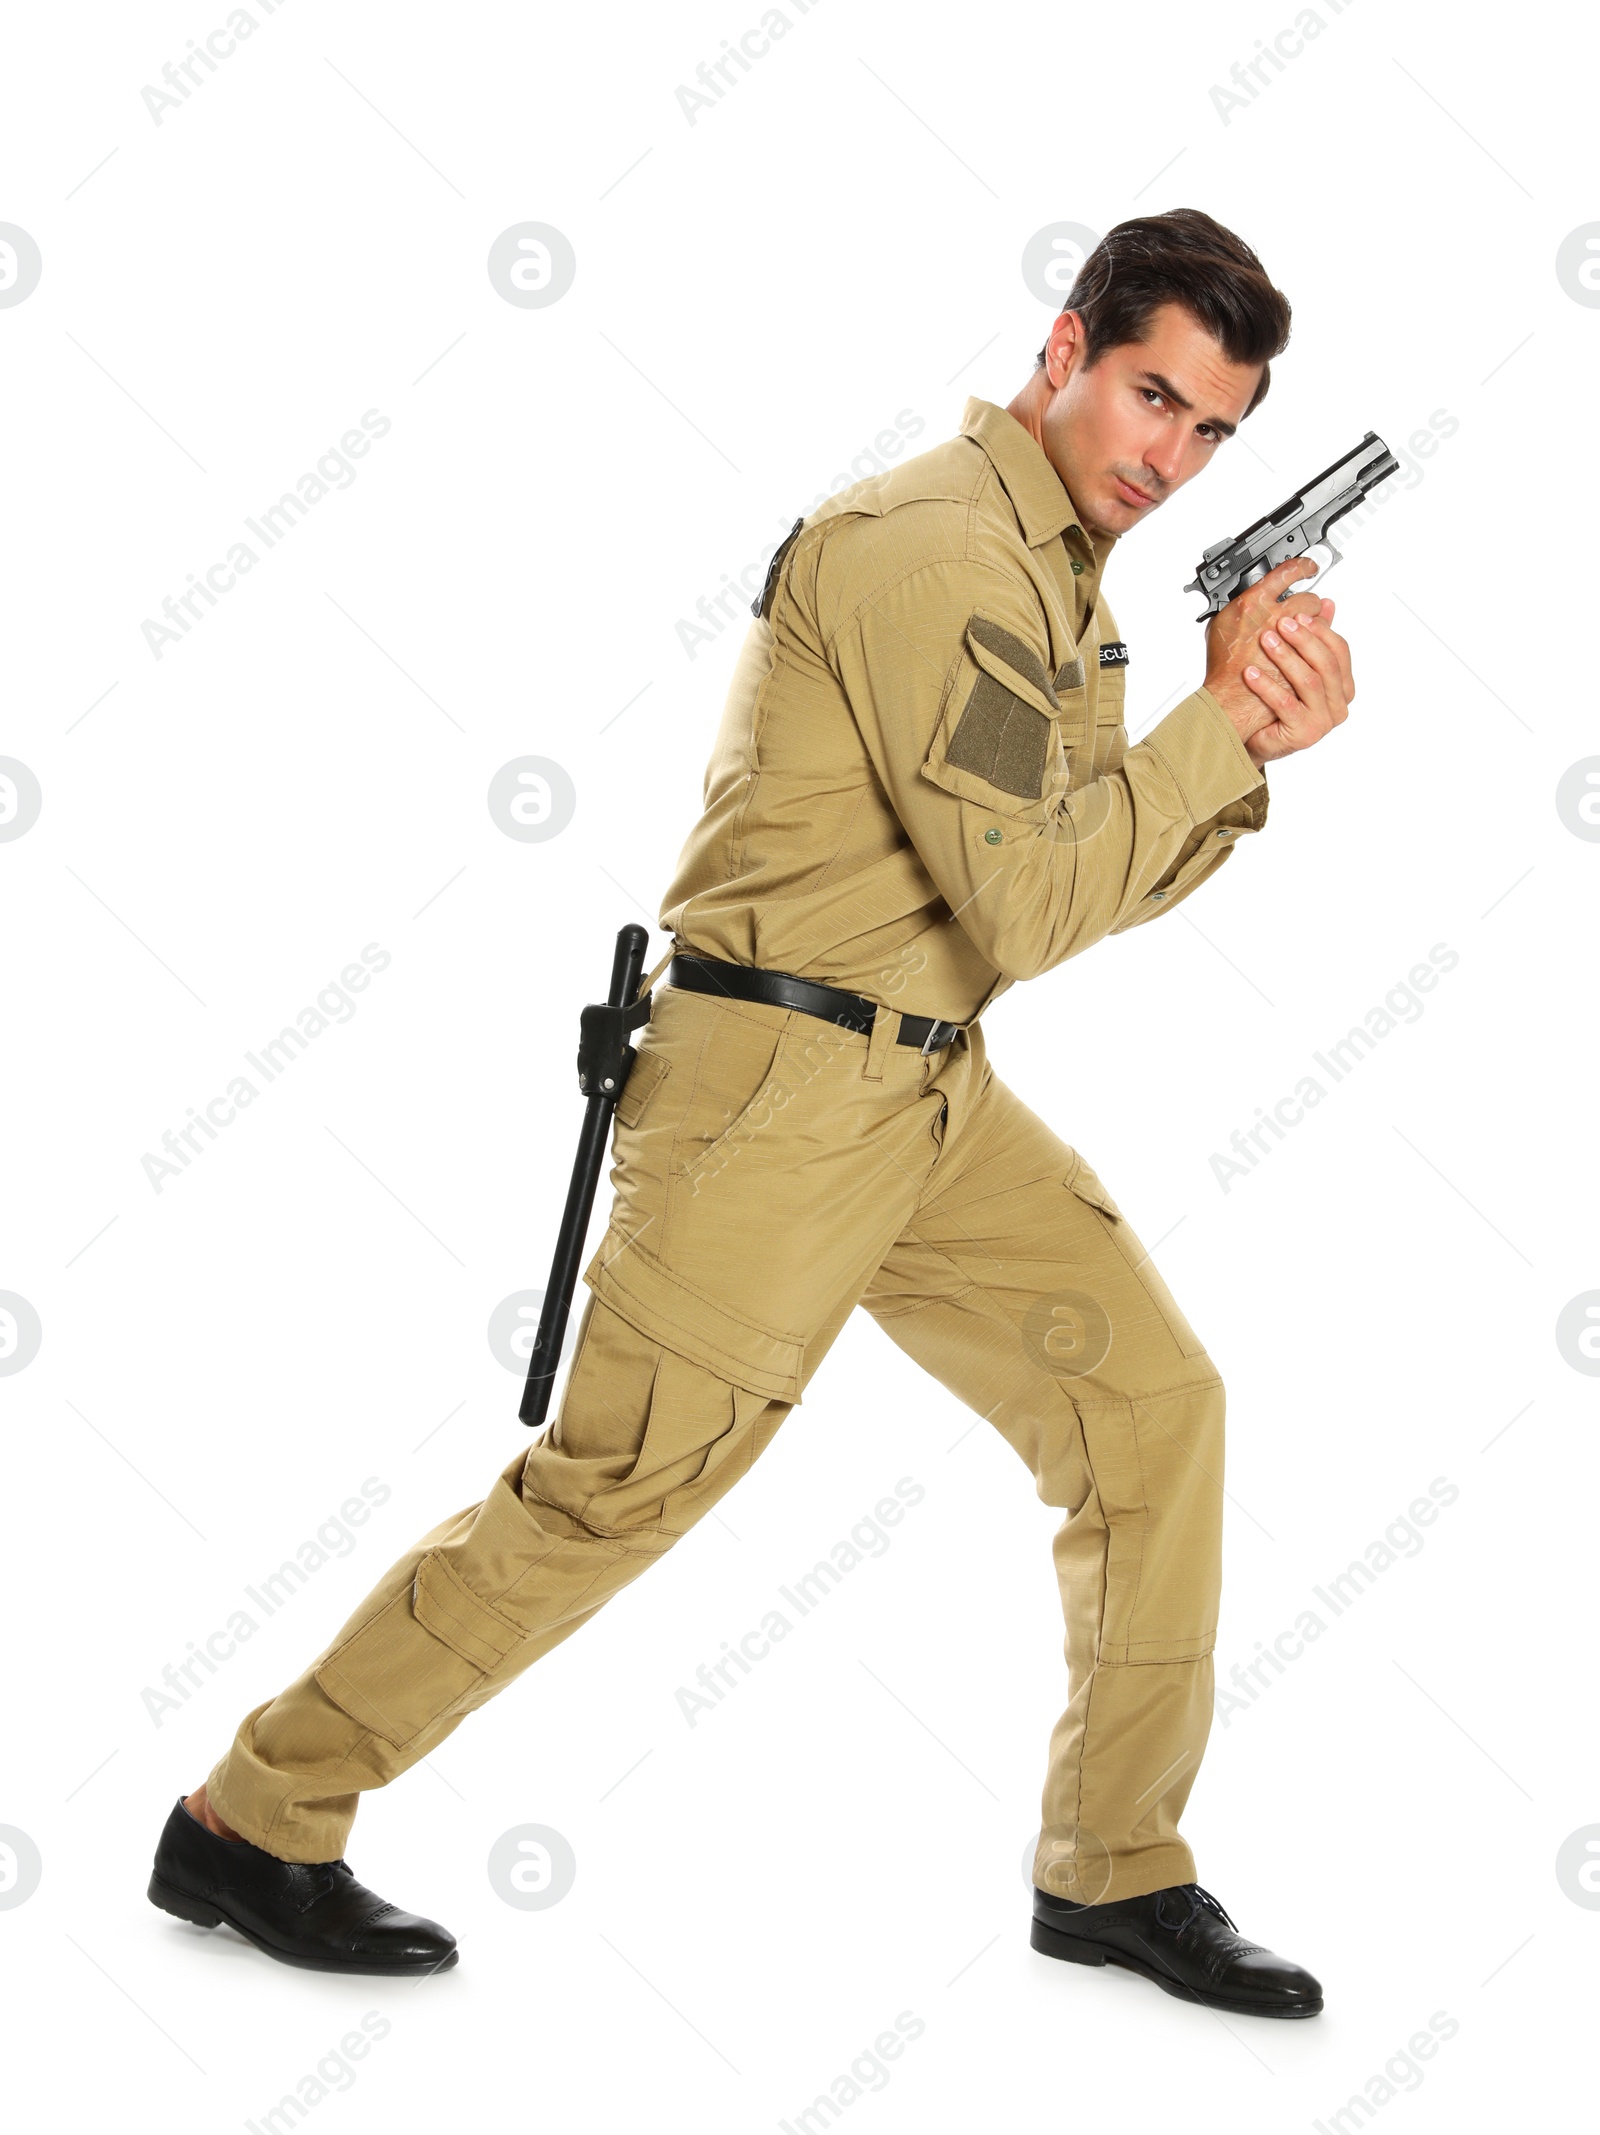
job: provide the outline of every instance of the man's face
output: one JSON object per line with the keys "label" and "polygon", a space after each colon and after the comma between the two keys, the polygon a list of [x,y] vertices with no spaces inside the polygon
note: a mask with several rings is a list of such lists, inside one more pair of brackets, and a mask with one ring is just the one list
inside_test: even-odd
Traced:
{"label": "man's face", "polygon": [[1072,496],[1090,534],[1123,535],[1207,465],[1225,438],[1236,430],[1259,380],[1261,366],[1230,364],[1217,342],[1183,306],[1168,302],[1151,314],[1143,341],[1108,349],[1091,369],[1084,366],[1082,325],[1077,313],[1063,313],[1051,330],[1044,371],[1034,375],[1042,394],[1038,414],[1041,445]]}

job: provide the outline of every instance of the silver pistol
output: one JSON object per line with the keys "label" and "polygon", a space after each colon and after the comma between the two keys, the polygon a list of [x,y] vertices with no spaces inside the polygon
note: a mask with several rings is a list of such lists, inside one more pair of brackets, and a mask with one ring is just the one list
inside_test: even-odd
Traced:
{"label": "silver pistol", "polygon": [[[1332,525],[1364,499],[1384,479],[1397,470],[1399,463],[1376,433],[1368,432],[1357,447],[1319,474],[1275,510],[1254,522],[1237,536],[1206,549],[1193,579],[1182,590],[1200,592],[1207,604],[1197,619],[1203,622],[1285,560],[1326,547],[1331,560],[1317,571],[1313,587],[1317,591],[1341,556],[1327,536]],[[1290,590],[1305,591],[1309,587],[1299,584]]]}

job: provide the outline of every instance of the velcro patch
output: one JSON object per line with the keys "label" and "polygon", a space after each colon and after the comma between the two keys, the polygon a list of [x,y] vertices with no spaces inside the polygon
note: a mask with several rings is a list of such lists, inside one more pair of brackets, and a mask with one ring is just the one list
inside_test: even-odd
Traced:
{"label": "velcro patch", "polygon": [[1098,649],[1099,664],[1102,669],[1114,666],[1126,666],[1128,662],[1128,650],[1125,640],[1103,642]]}
{"label": "velcro patch", "polygon": [[981,670],[948,744],[946,762],[978,776],[1003,792],[1034,800],[1042,795],[1052,729],[1049,718],[1003,685],[991,673]]}

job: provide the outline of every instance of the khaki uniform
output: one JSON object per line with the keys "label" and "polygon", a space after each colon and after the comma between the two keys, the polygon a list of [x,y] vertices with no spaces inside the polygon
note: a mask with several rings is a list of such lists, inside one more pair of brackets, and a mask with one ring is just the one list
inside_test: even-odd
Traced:
{"label": "khaki uniform", "polygon": [[[768,1445],[857,1303],[938,1380],[999,1429],[1063,1520],[1053,1547],[1065,1621],[1069,1700],[1050,1738],[1035,1882],[1089,1903],[1194,1879],[1194,1858],[1176,1828],[1209,1732],[1220,1559],[1224,1389],[1211,1359],[1090,1165],[993,1075],[978,1014],[1009,985],[1173,907],[1266,819],[1266,785],[1213,696],[1197,689],[1129,749],[1121,720],[1125,665],[1098,579],[1103,563],[1045,455],[1006,412],[974,399],[956,439],[834,498],[784,545],[739,662],[707,775],[704,810],[660,913],[681,951],[838,984],[878,1004],[870,1035],[795,1011],[661,985],[615,1117],[610,1222],[583,1275],[588,1290],[558,1418],[504,1467],[483,1501],[450,1515],[406,1552],[299,1678],[248,1715],[207,1782],[212,1805],[243,1836],[288,1860],[342,1854],[360,1792],[392,1780],[646,1568],[723,1496]],[[895,1041],[902,1010],[961,1022],[955,1040],[926,1056]]]}
{"label": "khaki uniform", "polygon": [[957,439],[834,497],[791,539],[769,615],[748,633],[707,771],[705,807],[662,906],[662,924],[699,953],[819,979],[881,1000],[884,974],[914,944],[926,960],[889,999],[903,1011],[971,1022],[1014,981],[1036,976],[1102,938],[1171,911],[1266,819],[1267,785],[1221,707],[1204,687],[1187,696],[1130,750],[1123,725],[1127,654],[1099,585],[1111,538],[1093,547],[1045,454],[1007,412],[973,398]]}

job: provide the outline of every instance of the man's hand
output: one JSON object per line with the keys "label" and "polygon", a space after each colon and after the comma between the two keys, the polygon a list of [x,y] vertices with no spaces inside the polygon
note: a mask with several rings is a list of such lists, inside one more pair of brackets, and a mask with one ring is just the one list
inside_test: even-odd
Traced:
{"label": "man's hand", "polygon": [[1330,629],[1335,604],[1308,591],[1290,594],[1280,605],[1276,597],[1309,570],[1304,557],[1290,559],[1225,606],[1208,625],[1206,685],[1232,720],[1252,760],[1259,765],[1309,747],[1346,719],[1354,691],[1348,643]]}

